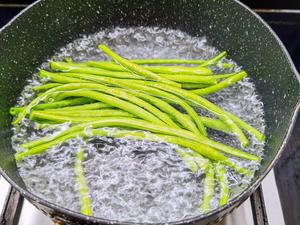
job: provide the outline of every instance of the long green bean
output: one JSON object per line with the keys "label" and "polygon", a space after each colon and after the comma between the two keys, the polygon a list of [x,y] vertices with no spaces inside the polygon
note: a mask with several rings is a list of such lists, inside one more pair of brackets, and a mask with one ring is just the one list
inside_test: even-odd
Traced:
{"label": "long green bean", "polygon": [[[228,125],[236,136],[243,146],[247,146],[249,145],[249,141],[247,138],[238,126],[234,123],[229,115],[223,110],[214,104],[202,97],[188,91],[168,85],[165,84],[145,81],[143,81],[145,84],[154,87],[170,92],[176,95],[178,95],[198,105],[199,107],[209,111],[215,114],[216,115]],[[251,128],[255,130],[257,129],[253,128]]]}
{"label": "long green bean", "polygon": [[211,86],[206,84],[192,83],[183,83],[181,84],[183,89],[188,89],[186,90],[195,89],[199,89],[208,87]]}
{"label": "long green bean", "polygon": [[[80,73],[98,75],[110,77],[126,79],[146,79],[142,77],[133,73],[125,72],[113,71],[105,70],[98,68],[88,67],[83,65],[83,66],[79,64],[74,64],[62,62],[50,62],[50,66],[52,70],[61,71],[67,73]],[[62,75],[64,74],[59,74]]]}
{"label": "long green bean", "polygon": [[[133,59],[129,61],[136,63],[137,64],[193,64],[197,65],[198,64],[200,65],[210,60],[203,60],[185,59],[162,59],[159,58],[155,59]],[[230,68],[234,65],[227,63],[221,63],[222,68]],[[111,60],[110,62],[112,62]],[[210,65],[212,65],[211,63]]]}
{"label": "long green bean", "polygon": [[141,92],[128,89],[123,89],[124,91],[132,93],[132,94],[137,96],[152,103],[153,104],[161,110],[172,116],[185,128],[195,133],[196,134],[201,134],[201,133],[193,122],[190,117],[185,117],[184,114],[183,114],[175,108],[166,102],[160,99],[155,97]]}
{"label": "long green bean", "polygon": [[[204,67],[194,67],[174,66],[140,66],[140,67],[152,72],[162,74],[176,74],[203,75],[211,75],[212,73],[211,69]],[[86,63],[87,66],[90,66],[104,69],[109,70],[118,71],[123,71],[121,72],[128,71],[128,70],[122,66],[109,62],[97,62],[91,61]]]}
{"label": "long green bean", "polygon": [[23,107],[11,107],[9,111],[11,115],[15,116],[16,115],[20,113],[24,110],[26,109]]}
{"label": "long green bean", "polygon": [[213,58],[207,61],[200,65],[200,67],[203,67],[217,64],[220,60],[227,56],[227,52],[225,51],[223,52],[220,53],[220,54]]}
{"label": "long green bean", "polygon": [[80,79],[72,77],[65,76],[61,76],[58,74],[49,72],[44,70],[40,70],[39,75],[40,76],[48,79],[55,82],[62,83],[87,83],[91,82],[85,79]]}
{"label": "long green bean", "polygon": [[192,90],[193,93],[200,95],[205,95],[210,94],[225,88],[241,80],[248,75],[247,74],[245,71],[243,71],[239,73],[224,80],[217,84],[213,85],[209,87],[204,88],[196,90]]}
{"label": "long green bean", "polygon": [[[94,110],[110,108],[115,108],[112,106],[104,103],[98,102],[96,103],[86,104],[82,105],[66,107],[58,108],[62,111],[72,111],[74,112],[82,110]],[[52,111],[51,110],[55,111],[58,109],[48,109],[48,111]]]}
{"label": "long green bean", "polygon": [[177,83],[167,79],[159,76],[152,72],[146,69],[145,69],[137,64],[133,63],[113,52],[111,49],[104,45],[99,45],[99,48],[105,53],[110,56],[110,57],[121,65],[133,72],[141,76],[147,77],[154,80],[174,86],[179,87],[181,87],[181,85]]}
{"label": "long green bean", "polygon": [[194,173],[195,173],[200,169],[205,169],[208,163],[208,160],[206,159],[198,153],[196,152],[191,152],[193,153],[187,152],[187,151],[180,148],[176,149],[176,152],[184,162],[188,169],[189,169]]}
{"label": "long green bean", "polygon": [[181,129],[169,127],[162,125],[155,124],[140,119],[111,117],[112,118],[104,118],[100,120],[87,123],[83,123],[72,127],[56,135],[49,137],[45,137],[38,140],[27,143],[21,145],[21,147],[26,148],[32,148],[39,145],[45,144],[46,149],[48,148],[47,144],[51,141],[71,133],[76,132],[82,130],[87,127],[96,128],[107,126],[127,127],[149,131],[151,132],[164,134],[169,135],[174,135],[177,137],[181,137],[192,140],[197,144],[197,143],[206,145],[237,157],[255,161],[260,161],[259,157],[250,154],[231,147],[215,141],[203,136],[199,136],[189,131]]}
{"label": "long green bean", "polygon": [[[168,100],[172,100],[174,103],[178,104],[189,114],[196,124],[201,133],[205,135],[206,137],[206,133],[205,128],[203,124],[198,115],[192,107],[180,98],[175,95],[169,93],[158,89],[139,85],[139,83],[144,81],[129,81],[111,78],[105,77],[99,77],[91,75],[81,74],[68,74],[65,76],[71,76],[78,77],[84,79],[89,79],[96,82],[102,83],[106,83],[124,88],[132,87],[132,89],[136,89],[143,91],[146,89],[149,91],[153,94],[164,98]],[[77,84],[80,85],[85,85],[83,84]]]}
{"label": "long green bean", "polygon": [[[110,89],[104,90],[106,89],[101,89],[104,93],[97,91],[88,90],[82,89],[70,91],[59,93],[62,98],[67,97],[84,97],[89,98],[100,101],[113,106],[119,108],[136,116],[155,123],[158,124],[171,124],[171,125],[175,124],[174,122],[170,123],[167,119],[172,120],[164,113],[159,110],[148,103],[136,97],[125,92],[120,92]],[[97,89],[99,84],[90,84],[91,89],[94,85]],[[127,101],[120,99],[122,98],[127,100]],[[90,87],[87,84],[86,87]],[[102,85],[100,86],[107,87]],[[174,126],[178,127],[177,125]]]}
{"label": "long green bean", "polygon": [[[222,121],[217,119],[209,118],[211,117],[200,116],[200,118],[204,125],[205,126],[212,129],[220,131],[225,133],[232,134],[232,132],[230,128]],[[190,116],[185,114],[182,114],[183,117],[187,117],[190,118]]]}
{"label": "long green bean", "polygon": [[[159,123],[165,123],[171,126],[172,127],[178,127],[178,125],[165,113],[164,113],[152,105],[145,101],[131,94],[120,89],[118,89],[106,86],[99,84],[87,84],[81,87],[89,88],[93,88],[99,92],[99,91],[119,98],[127,100],[130,104],[130,102],[136,105],[149,111],[150,114],[151,112],[155,118],[156,116],[156,122]],[[87,92],[84,90],[79,90],[70,91],[62,93],[58,93],[58,98],[61,99],[68,97],[75,96],[87,96]],[[79,94],[83,91],[83,95]],[[119,107],[117,106],[115,105],[115,107]],[[118,105],[121,106],[122,108],[122,105]]]}
{"label": "long green bean", "polygon": [[[179,145],[190,149],[212,160],[219,162],[219,161],[227,165],[241,174],[247,175],[250,173],[247,169],[239,167],[239,166],[232,162],[225,156],[214,149],[204,144],[187,139],[177,136],[177,137],[164,134],[150,134],[138,131],[119,131],[117,130],[109,132],[97,129],[93,129],[95,126],[89,126],[90,130],[73,128],[72,132],[64,132],[64,135],[58,134],[58,138],[50,140],[50,138],[47,142],[43,142],[41,145],[37,145],[25,152],[20,152],[15,155],[16,160],[21,160],[26,157],[33,155],[40,154],[44,152],[48,149],[56,145],[75,137],[80,136],[82,137],[99,135],[101,136],[124,137],[134,138],[139,140],[146,139],[152,141],[161,141],[161,140]],[[78,125],[75,127],[82,126],[83,125]]]}
{"label": "long green bean", "polygon": [[45,91],[55,87],[57,87],[61,85],[61,83],[49,83],[42,85],[38,86],[34,86],[32,89],[35,91]]}
{"label": "long green bean", "polygon": [[[145,115],[149,119],[155,120],[156,122],[161,121],[143,109],[137,106],[117,98],[102,93],[96,92],[98,93],[86,93],[87,95],[87,98],[91,98],[91,96],[96,100],[103,102],[110,105],[118,107],[118,106],[122,106],[122,109],[129,112],[135,111],[135,113],[141,112],[145,119]],[[88,84],[86,83],[70,83],[53,88],[43,93],[30,102],[18,115],[16,119],[11,123],[15,125],[19,123],[34,106],[38,105],[40,101],[47,98],[50,95],[55,92],[73,90],[83,88],[81,87]],[[86,96],[79,96],[82,97],[86,97]]]}
{"label": "long green bean", "polygon": [[182,83],[198,83],[211,85],[213,84],[217,84],[218,78],[219,77],[211,76],[207,76],[189,75],[183,75],[185,76],[179,75],[171,75],[171,76],[167,74],[159,74],[160,76],[171,80],[174,81]]}
{"label": "long green bean", "polygon": [[69,106],[71,106],[85,104],[94,102],[94,100],[87,98],[77,98],[73,99],[69,99],[55,102],[40,104],[32,108],[36,109],[40,109],[38,110],[45,109],[51,109],[64,107]]}
{"label": "long green bean", "polygon": [[76,177],[76,182],[79,194],[79,198],[81,203],[81,213],[88,216],[92,216],[92,211],[91,204],[92,200],[89,194],[89,190],[87,182],[85,178],[83,165],[84,157],[84,151],[85,150],[81,149],[77,152],[76,156],[75,165],[74,169]]}
{"label": "long green bean", "polygon": [[[61,123],[66,122],[72,122],[76,123],[89,122],[96,121],[103,117],[134,117],[133,115],[124,111],[120,110],[100,110],[96,112],[92,112],[95,114],[91,115],[87,112],[83,111],[75,113],[69,111],[65,112],[61,111],[51,111],[43,110],[41,111],[33,110],[30,115],[30,119],[33,120],[39,119],[44,120],[48,120],[57,122]],[[84,116],[84,113],[86,113],[86,116]]]}
{"label": "long green bean", "polygon": [[204,213],[209,211],[211,208],[211,202],[214,196],[215,190],[214,172],[214,168],[213,167],[210,162],[210,164],[205,172],[204,187],[204,193],[202,203],[200,207],[201,209]]}
{"label": "long green bean", "polygon": [[223,206],[223,205],[227,204],[227,203],[229,199],[229,186],[226,171],[225,167],[220,163],[216,163],[214,169],[215,167],[215,172],[218,183],[220,190],[220,197],[219,206]]}
{"label": "long green bean", "polygon": [[43,110],[41,111],[47,113],[51,114],[62,115],[66,116],[82,118],[86,118],[91,117],[89,118],[108,117],[110,116],[115,117],[135,117],[134,115],[122,110],[116,109],[110,109],[90,110],[83,110],[71,111],[67,111],[60,109],[56,109],[58,110]]}

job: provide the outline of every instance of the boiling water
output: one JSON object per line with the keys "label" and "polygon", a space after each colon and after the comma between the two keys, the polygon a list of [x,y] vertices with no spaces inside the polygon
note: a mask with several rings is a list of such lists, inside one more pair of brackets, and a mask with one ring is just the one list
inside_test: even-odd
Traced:
{"label": "boiling water", "polygon": [[[202,213],[199,208],[203,193],[203,180],[205,176],[202,170],[195,174],[189,171],[184,163],[177,155],[175,151],[177,147],[171,144],[100,137],[87,140],[73,139],[61,145],[48,150],[44,155],[29,157],[18,163],[19,171],[28,189],[34,193],[60,206],[76,211],[80,211],[80,204],[75,179],[74,168],[75,154],[81,148],[85,149],[84,169],[92,200],[92,207],[94,216],[113,220],[136,222],[169,222],[196,216]],[[62,60],[67,57],[72,57],[75,61],[98,60],[105,60],[109,59],[96,47],[101,43],[106,44],[126,58],[169,58],[208,59],[217,54],[218,50],[208,44],[206,38],[192,37],[182,31],[153,28],[138,28],[105,30],[92,35],[85,36],[69,44],[60,50],[53,58],[57,60]],[[246,78],[236,85],[209,96],[209,100],[230,111],[260,130],[264,133],[263,105],[255,91],[255,87],[250,78]],[[26,118],[22,124],[14,128],[14,135],[12,141],[14,148],[20,151],[19,144],[61,131],[69,127],[68,123],[49,129],[38,130],[35,125]],[[246,188],[250,180],[244,178],[227,168],[232,198]],[[27,104],[35,96],[30,88],[43,82],[34,74],[33,79],[29,81],[30,85],[25,88],[19,101],[19,105]],[[209,130],[210,137],[241,149],[241,147],[234,137]],[[258,142],[255,138],[250,137],[251,144],[245,151],[263,157],[263,144]],[[254,171],[258,168],[257,164],[244,160],[231,158],[238,164]],[[212,208],[216,208],[218,204],[218,189],[216,186],[216,194],[212,202]],[[215,69],[219,72],[237,72],[240,68],[236,65],[230,70]],[[48,68],[46,62],[41,68]],[[205,113],[199,110],[200,115]]]}

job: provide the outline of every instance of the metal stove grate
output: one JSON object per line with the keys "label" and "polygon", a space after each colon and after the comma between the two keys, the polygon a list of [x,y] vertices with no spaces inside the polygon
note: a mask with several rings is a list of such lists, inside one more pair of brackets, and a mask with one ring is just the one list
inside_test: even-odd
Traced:
{"label": "metal stove grate", "polygon": [[[239,224],[248,225],[269,225],[267,214],[267,210],[265,204],[265,199],[263,195],[263,189],[261,185],[251,196],[246,202],[227,216],[217,225],[241,225]],[[2,197],[6,194],[5,200],[0,208],[2,207],[2,212],[0,218],[0,225],[14,225],[33,224],[28,222],[28,216],[31,221],[34,221],[34,218],[38,212],[33,213],[23,212],[28,210],[29,203],[13,188],[9,186],[8,191],[4,193],[6,191],[1,192]],[[2,186],[0,185],[1,190],[4,190],[3,184],[7,185],[6,181],[2,177],[0,179]],[[41,212],[36,219],[36,224],[43,225],[39,222],[42,216]],[[246,210],[248,214],[248,217],[240,214],[244,214],[240,210]],[[45,218],[45,224],[51,224],[50,220]],[[272,223],[281,225],[285,223],[283,223]],[[252,213],[252,218],[249,218],[249,214],[251,216]],[[269,182],[266,186],[270,186]],[[0,203],[1,205],[1,198]]]}

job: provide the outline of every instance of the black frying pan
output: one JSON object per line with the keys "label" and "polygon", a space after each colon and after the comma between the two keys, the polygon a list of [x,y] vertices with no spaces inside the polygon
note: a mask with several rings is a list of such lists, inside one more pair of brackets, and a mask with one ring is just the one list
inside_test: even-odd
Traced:
{"label": "black frying pan", "polygon": [[133,0],[88,0],[84,1],[76,0],[42,0],[37,2],[17,16],[14,20],[0,31],[0,107],[1,111],[0,130],[0,165],[2,175],[31,202],[44,212],[53,218],[69,223],[76,221],[92,224],[103,224],[114,223],[118,225],[118,221],[111,221],[98,218],[87,218],[82,215],[46,201],[27,191],[17,171],[10,139],[11,138],[9,108],[15,104],[16,100],[28,79],[37,67],[62,46],[84,34],[93,33],[108,27],[119,26],[123,27],[138,26],[155,26],[179,29],[195,36],[207,36],[217,48],[229,51],[230,57],[245,68],[253,79],[264,104],[264,109],[267,126],[266,133],[267,137],[267,143],[265,151],[266,156],[263,160],[260,168],[248,189],[230,201],[227,205],[200,216],[183,221],[179,221],[173,224],[183,224],[193,222],[200,224],[206,224],[222,217],[240,204],[249,197],[278,159],[290,133],[299,108],[299,77],[284,47],[277,37],[263,21],[247,8],[240,3],[233,0],[161,0],[157,1]]}

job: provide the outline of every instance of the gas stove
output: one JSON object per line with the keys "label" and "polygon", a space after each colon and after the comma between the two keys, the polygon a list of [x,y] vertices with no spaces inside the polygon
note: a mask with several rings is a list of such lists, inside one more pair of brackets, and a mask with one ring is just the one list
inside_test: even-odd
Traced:
{"label": "gas stove", "polygon": [[[296,122],[296,126],[282,157],[275,168],[268,175],[253,195],[244,203],[225,218],[217,225],[295,225],[300,224],[300,162],[300,138],[300,116]],[[284,1],[273,0],[271,4],[268,0],[253,1],[255,0],[245,0],[243,1],[256,11],[274,30],[283,42],[288,50],[299,72],[300,70],[300,34],[300,0],[290,0]],[[51,220],[39,211],[26,200],[7,183],[3,177],[0,177],[0,225],[49,225],[54,223]],[[0,0],[0,27],[3,26],[19,12],[27,6],[33,0]]]}

